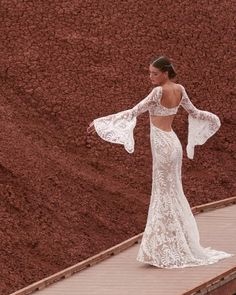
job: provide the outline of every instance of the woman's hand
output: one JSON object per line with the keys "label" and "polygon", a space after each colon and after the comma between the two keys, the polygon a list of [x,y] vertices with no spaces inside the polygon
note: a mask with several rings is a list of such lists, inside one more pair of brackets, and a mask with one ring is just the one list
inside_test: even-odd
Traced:
{"label": "woman's hand", "polygon": [[89,124],[89,128],[88,126],[87,131],[89,133],[95,134],[93,133],[97,133],[96,132],[93,121]]}

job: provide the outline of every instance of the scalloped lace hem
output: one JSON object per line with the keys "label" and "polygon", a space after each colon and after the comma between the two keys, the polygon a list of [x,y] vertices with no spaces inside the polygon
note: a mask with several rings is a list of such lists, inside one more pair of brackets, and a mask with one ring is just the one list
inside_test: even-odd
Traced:
{"label": "scalloped lace hem", "polygon": [[211,261],[211,259],[199,260],[197,260],[197,258],[195,263],[191,262],[184,264],[180,265],[176,265],[166,266],[162,264],[158,264],[152,261],[147,261],[142,259],[138,257],[136,259],[138,262],[152,265],[159,268],[169,269],[180,268],[192,267],[209,265],[212,264],[216,263],[221,260],[234,256],[235,256],[235,254],[225,253],[225,254],[214,259],[214,257]]}

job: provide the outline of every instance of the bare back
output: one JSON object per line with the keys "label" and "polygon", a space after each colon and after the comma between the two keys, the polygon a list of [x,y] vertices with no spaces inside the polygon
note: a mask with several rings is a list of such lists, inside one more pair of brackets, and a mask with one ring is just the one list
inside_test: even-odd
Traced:
{"label": "bare back", "polygon": [[[166,108],[173,108],[179,105],[181,101],[182,97],[182,93],[180,85],[175,83],[171,83],[171,84],[163,86],[162,89],[162,96],[160,99],[160,104]],[[165,131],[171,131],[172,129],[172,123],[174,119],[175,115],[176,114],[171,114],[173,115],[163,116],[155,115],[150,115],[150,119],[153,125]]]}

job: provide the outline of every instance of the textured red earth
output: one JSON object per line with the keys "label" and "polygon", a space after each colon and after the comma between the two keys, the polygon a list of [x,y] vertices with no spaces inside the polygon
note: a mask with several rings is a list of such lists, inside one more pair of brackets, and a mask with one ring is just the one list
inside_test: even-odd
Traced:
{"label": "textured red earth", "polygon": [[150,59],[163,54],[170,57],[178,74],[176,82],[184,85],[192,101],[198,108],[210,111],[218,115],[222,124],[220,130],[203,145],[196,147],[194,160],[189,160],[186,156],[187,128],[187,113],[181,107],[172,126],[183,144],[184,153],[182,172],[183,188],[191,206],[231,197],[234,193],[235,161],[234,151],[235,125],[233,118],[233,105],[235,69],[233,65],[235,42],[232,38],[235,28],[235,14],[233,2],[225,0],[206,5],[206,1],[114,1],[103,0],[97,1],[1,1],[0,20],[0,177],[0,266],[0,295],[8,294],[94,255],[143,231],[145,226],[151,190],[152,159],[150,145],[148,112],[139,116],[135,130],[135,152],[129,155],[122,146],[105,142],[97,136],[86,132],[88,125],[93,119],[132,107],[147,95],[151,88],[147,70]]}

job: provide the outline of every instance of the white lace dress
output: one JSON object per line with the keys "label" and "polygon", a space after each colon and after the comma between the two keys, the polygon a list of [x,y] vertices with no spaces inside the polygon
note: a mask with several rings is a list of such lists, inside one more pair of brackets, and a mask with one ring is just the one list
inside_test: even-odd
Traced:
{"label": "white lace dress", "polygon": [[[235,255],[221,251],[215,250],[210,247],[205,248],[200,245],[199,233],[195,219],[188,202],[184,194],[182,186],[181,172],[183,152],[182,146],[176,134],[173,130],[169,131],[165,131],[156,127],[150,122],[150,136],[153,162],[152,177],[152,190],[146,225],[138,253],[137,257],[137,261],[150,264],[162,268],[180,268],[211,264],[228,257]],[[154,88],[150,94],[131,109],[123,111],[103,117],[98,118],[93,121],[97,134],[106,141],[123,145],[127,152],[133,153],[134,149],[134,142],[133,131],[136,125],[136,117],[145,111],[149,111],[150,115],[159,115],[163,116],[177,113],[178,108],[181,105],[188,113],[188,135],[187,154],[188,158],[193,159],[194,155],[194,145],[201,145],[219,129],[221,125],[219,118],[214,114],[210,112],[197,109],[190,100],[182,84],[182,99],[179,106],[172,108],[167,108],[161,105],[162,87],[160,86]]]}

